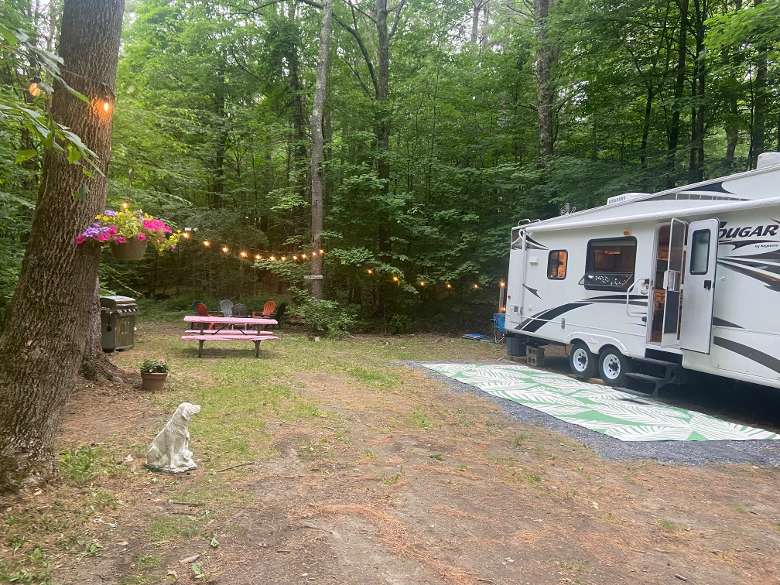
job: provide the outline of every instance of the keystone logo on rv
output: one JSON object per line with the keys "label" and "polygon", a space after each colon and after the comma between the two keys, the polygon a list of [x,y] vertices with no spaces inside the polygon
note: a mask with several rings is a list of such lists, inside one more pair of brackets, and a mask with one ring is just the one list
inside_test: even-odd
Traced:
{"label": "keystone logo on rv", "polygon": [[780,225],[776,224],[772,225],[746,226],[737,226],[731,227],[727,226],[725,222],[722,221],[719,232],[719,240],[752,237],[758,237],[777,236]]}

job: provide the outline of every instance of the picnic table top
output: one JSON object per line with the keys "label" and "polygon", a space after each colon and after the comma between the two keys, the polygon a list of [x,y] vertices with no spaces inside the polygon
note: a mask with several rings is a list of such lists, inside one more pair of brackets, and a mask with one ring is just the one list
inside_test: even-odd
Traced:
{"label": "picnic table top", "polygon": [[184,321],[191,323],[204,323],[227,324],[242,324],[265,325],[278,325],[278,321],[274,319],[247,317],[233,317],[211,316],[188,315],[184,317]]}

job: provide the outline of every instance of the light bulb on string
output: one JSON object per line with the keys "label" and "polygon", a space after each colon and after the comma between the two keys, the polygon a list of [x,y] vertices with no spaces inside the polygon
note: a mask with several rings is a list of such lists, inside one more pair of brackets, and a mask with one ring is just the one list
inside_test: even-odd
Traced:
{"label": "light bulb on string", "polygon": [[286,256],[282,256],[281,259],[281,261],[286,261],[287,259],[287,257]]}
{"label": "light bulb on string", "polygon": [[256,254],[255,256],[255,260],[259,261],[260,259],[261,261],[262,257],[260,254]]}
{"label": "light bulb on string", "polygon": [[451,283],[446,283],[446,285],[445,285],[447,289],[452,289],[452,287]]}
{"label": "light bulb on string", "polygon": [[394,276],[393,275],[392,280],[397,283],[401,281],[400,280],[398,276]]}
{"label": "light bulb on string", "polygon": [[422,287],[425,287],[426,283],[424,281],[420,281],[419,285]]}
{"label": "light bulb on string", "polygon": [[474,289],[479,289],[479,284],[475,283],[473,286]]}
{"label": "light bulb on string", "polygon": [[247,253],[246,251],[242,251],[241,250],[240,255],[242,258],[246,258],[247,257]]}
{"label": "light bulb on string", "polygon": [[499,284],[500,288],[504,288],[506,285],[504,281],[502,279]]}
{"label": "light bulb on string", "polygon": [[190,239],[191,235],[190,232],[186,231],[181,234],[181,236],[185,239]]}
{"label": "light bulb on string", "polygon": [[270,256],[269,260],[271,261],[275,261],[276,259],[276,257],[272,255],[273,256]]}
{"label": "light bulb on string", "polygon": [[311,255],[313,256],[311,257],[317,257],[317,252],[315,251],[313,251]]}
{"label": "light bulb on string", "polygon": [[324,250],[323,249],[319,249],[320,256],[321,255],[325,254],[324,253]]}
{"label": "light bulb on string", "polygon": [[301,258],[305,260],[309,257],[306,256],[308,255],[304,253],[301,257],[303,257]]}
{"label": "light bulb on string", "polygon": [[293,255],[292,259],[295,261],[299,260],[298,259],[298,256],[297,255]]}
{"label": "light bulb on string", "polygon": [[129,208],[129,203],[127,202],[123,202],[122,205],[122,209],[124,210],[128,210]]}
{"label": "light bulb on string", "polygon": [[369,269],[371,268],[367,269],[368,276],[369,275],[373,275],[374,273],[373,269]]}
{"label": "light bulb on string", "polygon": [[229,252],[229,248],[227,246],[223,246],[222,248],[222,252],[226,254]]}
{"label": "light bulb on string", "polygon": [[203,246],[209,248],[211,244],[209,240],[204,240],[203,242]]}

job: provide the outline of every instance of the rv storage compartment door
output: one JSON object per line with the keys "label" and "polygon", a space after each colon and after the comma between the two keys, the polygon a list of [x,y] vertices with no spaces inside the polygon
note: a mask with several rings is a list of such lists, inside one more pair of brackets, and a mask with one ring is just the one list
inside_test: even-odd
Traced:
{"label": "rv storage compartment door", "polygon": [[706,354],[710,354],[711,333],[715,288],[715,276],[717,261],[719,220],[715,219],[692,222],[689,227],[688,249],[684,282],[680,331],[680,348]]}
{"label": "rv storage compartment door", "polygon": [[662,347],[676,347],[679,343],[679,323],[680,309],[681,287],[685,249],[685,243],[687,223],[676,219],[672,219],[670,229],[670,237],[668,255],[668,266],[664,276],[665,299],[662,342]]}

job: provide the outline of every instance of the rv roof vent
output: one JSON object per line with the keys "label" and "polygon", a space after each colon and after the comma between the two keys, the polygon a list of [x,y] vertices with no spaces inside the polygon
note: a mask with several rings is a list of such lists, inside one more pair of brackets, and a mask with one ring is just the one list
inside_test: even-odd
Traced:
{"label": "rv roof vent", "polygon": [[650,194],[644,193],[628,192],[630,193],[625,193],[615,196],[608,198],[607,205],[612,205],[628,201],[649,195]]}
{"label": "rv roof vent", "polygon": [[758,155],[757,163],[756,168],[758,169],[778,165],[780,165],[780,152],[765,152]]}

